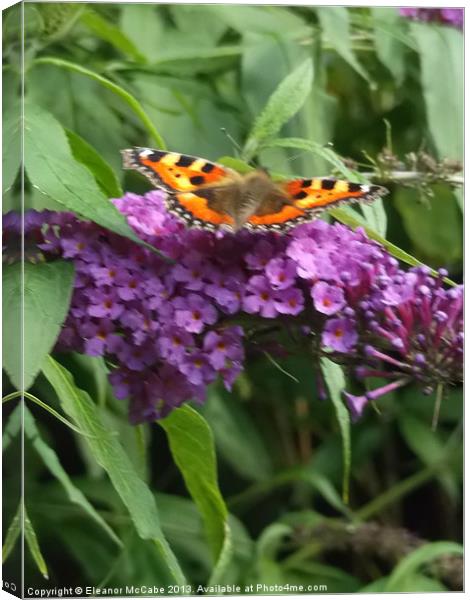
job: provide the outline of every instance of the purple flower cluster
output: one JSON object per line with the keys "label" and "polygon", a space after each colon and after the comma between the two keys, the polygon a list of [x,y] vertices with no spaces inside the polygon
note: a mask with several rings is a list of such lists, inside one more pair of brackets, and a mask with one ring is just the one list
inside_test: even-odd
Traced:
{"label": "purple flower cluster", "polygon": [[[165,211],[162,191],[152,191],[142,197],[131,193],[113,202],[141,238],[173,260],[169,263],[150,250],[68,213],[28,213],[25,223],[25,234],[31,257],[40,252],[47,261],[59,257],[74,261],[76,276],[71,308],[58,342],[58,348],[105,357],[111,369],[110,378],[116,397],[130,400],[130,418],[134,423],[163,417],[186,400],[204,401],[207,386],[220,376],[229,390],[243,366],[245,348],[256,340],[256,332],[270,322],[273,338],[266,339],[266,349],[276,341],[276,335],[284,328],[307,339],[315,358],[326,355],[348,367],[360,378],[378,375],[390,379],[387,385],[396,387],[414,380],[426,391],[460,380],[462,365],[462,289],[445,289],[442,276],[433,279],[425,269],[401,270],[397,262],[378,244],[368,239],[362,230],[353,231],[340,224],[331,225],[321,220],[298,226],[289,235],[241,230],[237,234],[186,229],[182,223]],[[4,222],[5,258],[9,257],[10,242],[20,231],[19,217],[8,215]],[[346,396],[353,415],[358,416],[367,402],[384,393],[383,388],[363,397]]]}
{"label": "purple flower cluster", "polygon": [[367,403],[413,380],[419,384],[425,394],[431,394],[441,384],[456,382],[462,377],[463,355],[463,287],[445,289],[442,280],[449,274],[442,268],[437,278],[430,275],[428,267],[419,267],[406,272],[401,271],[377,278],[368,297],[360,302],[358,315],[359,328],[369,332],[363,336],[363,364],[355,369],[358,378],[381,377],[391,380],[386,385],[362,396],[355,396],[346,393],[347,402],[354,417],[359,417]]}
{"label": "purple flower cluster", "polygon": [[409,18],[413,20],[428,22],[436,22],[453,26],[457,28],[463,28],[463,16],[464,12],[462,8],[428,8],[408,7],[406,8],[400,8],[399,11],[402,16]]}

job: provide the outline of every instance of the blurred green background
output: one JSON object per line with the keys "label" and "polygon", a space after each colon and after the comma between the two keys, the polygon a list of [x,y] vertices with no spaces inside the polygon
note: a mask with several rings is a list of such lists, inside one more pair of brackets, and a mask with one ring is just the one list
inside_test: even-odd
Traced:
{"label": "blurred green background", "polygon": [[[457,282],[462,276],[462,193],[446,182],[445,167],[463,159],[463,33],[440,24],[407,22],[395,8],[291,7],[218,5],[26,3],[25,10],[25,116],[35,114],[33,135],[39,153],[64,156],[64,176],[79,164],[90,172],[99,192],[109,198],[127,191],[145,192],[149,186],[138,174],[122,172],[119,150],[133,145],[157,147],[161,137],[169,149],[215,160],[239,154],[223,128],[243,147],[256,119],[279,84],[308,58],[313,62],[313,82],[302,108],[282,127],[280,138],[297,138],[290,149],[269,141],[257,150],[256,161],[283,175],[329,175],[333,169],[323,149],[332,149],[354,169],[380,174],[391,193],[384,201],[387,223],[386,238],[432,267],[445,266]],[[329,592],[380,591],[436,591],[461,588],[460,560],[438,558],[450,548],[426,542],[461,541],[462,503],[461,390],[453,390],[443,401],[438,429],[430,430],[435,401],[410,388],[381,400],[379,414],[371,409],[352,429],[351,493],[348,507],[341,500],[342,468],[341,437],[332,404],[318,399],[310,358],[289,358],[281,364],[290,376],[256,355],[230,395],[215,385],[201,411],[215,437],[220,489],[230,511],[234,551],[221,582],[327,585]],[[40,571],[47,565],[51,585],[151,585],[171,582],[153,543],[139,537],[118,495],[83,438],[35,405],[25,448],[26,506],[40,546],[26,555],[28,584],[45,587]],[[175,464],[164,431],[158,426],[129,427],[124,405],[111,397],[103,363],[88,357],[64,356],[59,359],[74,375],[75,383],[99,403],[102,421],[117,434],[127,456],[156,498],[162,529],[191,584],[207,583],[214,566],[196,505],[189,497]],[[18,116],[21,94],[20,7],[4,11],[3,73],[4,157],[4,212],[20,206]],[[19,489],[18,411],[11,402],[5,406],[5,531],[16,512]],[[25,207],[64,209],[57,197],[36,182],[31,158],[26,158]],[[58,408],[58,399],[42,375],[31,392]],[[423,172],[407,186],[388,177],[387,168]],[[7,575],[19,567],[19,544],[11,545],[5,565]],[[405,557],[423,543],[422,559],[406,564]],[[122,544],[114,542],[105,526],[112,526]],[[306,150],[300,139],[318,143]]]}

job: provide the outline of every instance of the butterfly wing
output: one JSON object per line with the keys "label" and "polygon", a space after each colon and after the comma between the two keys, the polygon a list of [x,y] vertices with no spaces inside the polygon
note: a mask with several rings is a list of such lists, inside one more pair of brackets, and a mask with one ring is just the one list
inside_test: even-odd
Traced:
{"label": "butterfly wing", "polygon": [[146,176],[156,187],[161,188],[169,192],[191,192],[204,186],[218,184],[233,177],[233,171],[227,168],[202,158],[166,151],[147,148],[135,148],[122,151],[124,168],[137,170]]}
{"label": "butterfly wing", "polygon": [[185,222],[186,226],[213,231],[220,228],[225,228],[234,229],[235,225],[235,221],[232,215],[232,203],[236,196],[239,189],[234,184],[221,187],[200,189],[193,192],[185,192],[170,194],[166,200],[167,209]]}
{"label": "butterfly wing", "polygon": [[280,185],[292,201],[294,206],[310,214],[320,213],[324,210],[344,203],[361,202],[372,202],[378,198],[388,193],[387,189],[381,186],[355,183],[343,180],[338,180],[330,178],[315,178],[311,179],[297,179],[286,182]]}
{"label": "butterfly wing", "polygon": [[240,176],[230,169],[202,158],[167,151],[145,148],[135,148],[122,151],[124,168],[137,170],[146,176],[155,187],[165,190],[167,194],[165,200],[168,211],[172,213],[184,221],[187,226],[212,230],[225,225],[233,226],[234,220],[227,212],[232,197],[236,187],[232,182]]}
{"label": "butterfly wing", "polygon": [[252,229],[285,231],[299,224],[311,221],[320,213],[327,209],[344,203],[361,202],[371,202],[389,192],[385,188],[374,185],[361,184],[329,178],[313,178],[311,179],[297,179],[278,184],[277,191],[273,190],[265,199],[254,215],[248,219],[247,226]]}

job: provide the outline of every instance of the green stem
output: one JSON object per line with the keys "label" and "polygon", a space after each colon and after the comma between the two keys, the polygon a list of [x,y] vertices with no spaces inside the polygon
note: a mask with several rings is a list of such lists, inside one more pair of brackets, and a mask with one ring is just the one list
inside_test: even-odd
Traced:
{"label": "green stem", "polygon": [[355,512],[356,519],[360,521],[366,521],[375,514],[380,512],[389,505],[398,501],[401,497],[405,496],[434,477],[436,469],[436,466],[425,468],[413,475],[397,484],[392,488],[388,490]]}
{"label": "green stem", "polygon": [[274,366],[281,372],[292,380],[296,383],[299,384],[300,382],[297,378],[282,367],[267,351],[263,351],[263,353],[273,365]]}
{"label": "green stem", "polygon": [[440,382],[437,386],[436,393],[436,397],[433,416],[432,421],[432,431],[436,431],[437,426],[439,418],[440,410],[443,394],[443,384]]}
{"label": "green stem", "polygon": [[166,148],[165,142],[153,124],[151,120],[141,105],[130,93],[110,80],[82,66],[65,60],[52,57],[43,57],[33,61],[32,65],[44,64],[48,64],[67,69],[88,77],[96,81],[123,99],[141,120],[147,130],[154,140],[159,148],[165,150]]}
{"label": "green stem", "polygon": [[287,558],[282,561],[282,566],[286,571],[291,568],[295,568],[298,564],[306,561],[310,561],[313,557],[319,553],[322,548],[322,542],[318,540],[314,540],[313,542],[308,543],[303,546],[298,550],[289,555]]}
{"label": "green stem", "polygon": [[369,180],[379,181],[385,183],[389,182],[406,183],[425,181],[428,177],[431,183],[445,183],[457,185],[464,185],[464,178],[462,175],[454,174],[434,174],[423,171],[414,171],[392,170],[390,171],[380,172],[376,171],[368,172],[361,172],[362,175]]}
{"label": "green stem", "polygon": [[269,480],[256,483],[251,486],[242,492],[225,500],[227,504],[231,509],[237,508],[241,505],[245,504],[250,501],[256,500],[258,497],[269,493],[276,488],[281,487],[289,483],[298,479],[299,471],[298,467],[293,469],[283,472],[276,475]]}
{"label": "green stem", "polygon": [[448,460],[451,454],[456,448],[461,435],[461,424],[459,424],[448,438],[442,455],[439,460],[406,479],[402,481],[373,500],[354,513],[355,519],[359,521],[363,521],[368,520],[371,516],[380,511],[388,505],[396,501],[422,485],[427,481],[435,476],[437,471],[443,468]]}

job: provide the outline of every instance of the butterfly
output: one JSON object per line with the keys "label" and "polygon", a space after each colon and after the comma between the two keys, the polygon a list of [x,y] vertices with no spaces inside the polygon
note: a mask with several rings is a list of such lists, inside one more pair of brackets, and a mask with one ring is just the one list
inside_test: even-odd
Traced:
{"label": "butterfly", "polygon": [[367,185],[329,178],[294,179],[278,183],[273,181],[266,170],[259,168],[243,175],[229,168],[202,158],[155,149],[137,147],[132,149],[121,150],[124,168],[137,170],[146,176],[154,186],[168,192],[165,199],[168,211],[183,220],[188,227],[212,230],[223,229],[237,231],[244,227],[253,230],[271,230],[283,232],[299,224],[311,221],[326,209],[347,202],[371,202],[389,192],[385,188],[375,185]]}

